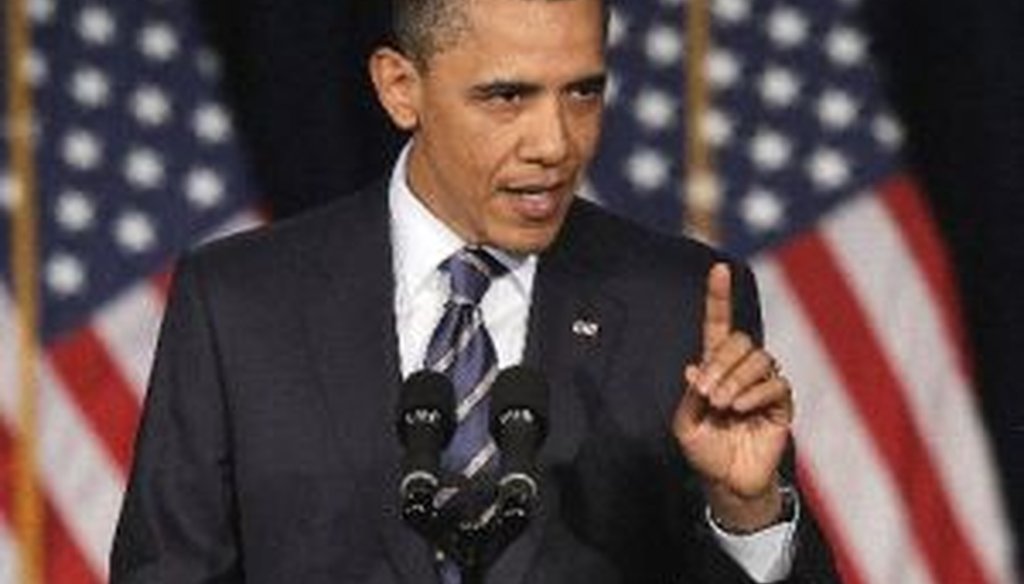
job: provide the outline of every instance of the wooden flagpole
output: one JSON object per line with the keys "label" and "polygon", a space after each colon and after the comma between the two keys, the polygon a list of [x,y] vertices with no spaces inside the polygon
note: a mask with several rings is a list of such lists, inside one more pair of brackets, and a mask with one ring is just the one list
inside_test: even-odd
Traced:
{"label": "wooden flagpole", "polygon": [[18,543],[19,573],[22,584],[41,584],[43,577],[44,534],[42,504],[37,484],[38,386],[37,372],[39,339],[38,234],[33,125],[34,115],[32,90],[28,75],[31,26],[27,12],[27,0],[6,0],[7,106],[12,206],[11,255],[17,335],[17,358],[19,393],[18,427],[14,433],[14,448],[13,489],[15,537]]}
{"label": "wooden flagpole", "polygon": [[685,86],[686,103],[685,156],[684,162],[685,174],[683,198],[684,204],[682,224],[686,233],[713,244],[719,240],[718,213],[720,198],[713,161],[713,154],[707,139],[705,125],[710,105],[710,92],[707,77],[707,66],[711,43],[711,27],[710,0],[691,0],[685,4],[686,33]]}

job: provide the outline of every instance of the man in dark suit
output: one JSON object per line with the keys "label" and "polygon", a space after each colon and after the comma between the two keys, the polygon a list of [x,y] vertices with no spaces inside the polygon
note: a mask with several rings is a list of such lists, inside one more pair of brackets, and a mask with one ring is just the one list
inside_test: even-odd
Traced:
{"label": "man in dark suit", "polygon": [[[401,522],[398,509],[399,449],[392,416],[403,377],[424,366],[457,286],[450,257],[483,251],[497,266],[489,288],[470,308],[494,368],[522,362],[542,372],[551,385],[549,436],[540,456],[542,502],[529,529],[494,563],[488,583],[835,582],[828,548],[796,491],[788,446],[793,393],[761,343],[756,293],[750,272],[697,243],[653,235],[572,197],[599,138],[605,79],[603,2],[595,0],[401,0],[396,2],[395,47],[377,50],[369,66],[380,101],[396,124],[413,135],[390,180],[297,219],[207,247],[181,260],[168,307],[111,564],[114,582],[434,582],[457,582],[427,543]],[[484,480],[495,458],[484,449],[461,474]],[[487,384],[482,381],[465,417],[487,407]]]}

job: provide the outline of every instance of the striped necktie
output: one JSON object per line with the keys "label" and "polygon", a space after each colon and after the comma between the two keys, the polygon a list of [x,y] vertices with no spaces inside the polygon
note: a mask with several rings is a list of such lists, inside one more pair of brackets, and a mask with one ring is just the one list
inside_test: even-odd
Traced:
{"label": "striped necktie", "polygon": [[[497,374],[498,366],[494,346],[484,324],[479,303],[490,286],[492,279],[505,273],[507,269],[484,249],[467,247],[460,249],[441,265],[450,278],[450,295],[443,314],[431,337],[425,360],[425,367],[445,374],[451,379],[456,395],[458,425],[455,433],[441,460],[444,469],[453,479],[454,486],[442,490],[438,498],[439,505],[462,509],[467,516],[481,513],[481,491],[472,489],[469,480],[494,467],[497,449],[488,431],[488,391]],[[447,559],[437,566],[442,584],[460,584],[461,576],[453,562]]]}
{"label": "striped necktie", "polygon": [[456,393],[458,427],[449,446],[442,456],[442,464],[445,470],[469,479],[494,462],[496,449],[488,431],[488,392],[498,370],[496,355],[492,341],[484,325],[479,304],[494,278],[505,273],[507,269],[484,249],[467,247],[461,249],[442,264],[441,268],[450,278],[450,295],[443,315],[433,333],[426,354],[425,367],[445,374],[451,379]]}

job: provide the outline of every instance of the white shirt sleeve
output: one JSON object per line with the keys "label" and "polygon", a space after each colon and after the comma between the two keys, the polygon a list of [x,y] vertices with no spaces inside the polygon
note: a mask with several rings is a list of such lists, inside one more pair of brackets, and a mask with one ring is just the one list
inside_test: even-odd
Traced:
{"label": "white shirt sleeve", "polygon": [[800,515],[800,502],[794,491],[792,496],[795,509],[793,520],[777,524],[751,534],[743,535],[730,534],[717,525],[711,514],[709,507],[706,511],[706,520],[711,527],[717,541],[724,551],[739,564],[754,581],[763,584],[781,581],[789,577],[792,567],[795,549],[795,534]]}

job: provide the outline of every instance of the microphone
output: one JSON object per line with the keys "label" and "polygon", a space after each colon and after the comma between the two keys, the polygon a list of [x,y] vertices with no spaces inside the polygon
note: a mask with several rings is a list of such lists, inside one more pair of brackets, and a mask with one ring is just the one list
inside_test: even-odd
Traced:
{"label": "microphone", "polygon": [[491,401],[490,432],[501,452],[501,467],[498,485],[498,510],[507,519],[527,520],[539,495],[539,485],[536,477],[535,458],[547,434],[549,386],[543,376],[538,372],[522,366],[515,366],[501,371],[491,389]]}
{"label": "microphone", "polygon": [[440,485],[439,470],[441,453],[451,439],[455,429],[455,401],[453,387],[448,378],[434,371],[420,371],[410,376],[403,384],[396,412],[396,426],[399,439],[405,450],[402,463],[402,477],[399,488],[403,517],[415,526],[426,527],[431,522],[436,511],[432,503]]}

